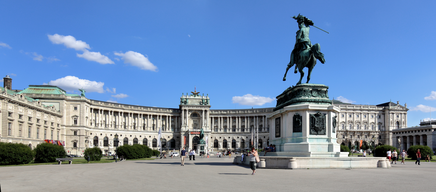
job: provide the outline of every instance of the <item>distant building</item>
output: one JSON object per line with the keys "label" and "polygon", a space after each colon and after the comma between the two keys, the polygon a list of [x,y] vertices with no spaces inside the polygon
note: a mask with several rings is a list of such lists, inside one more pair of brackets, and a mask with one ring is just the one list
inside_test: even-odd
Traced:
{"label": "distant building", "polygon": [[[274,108],[236,109],[225,109],[217,110],[211,109],[210,97],[195,91],[180,97],[180,105],[176,108],[164,108],[122,104],[93,100],[77,94],[69,94],[59,87],[50,85],[32,85],[21,91],[11,91],[1,87],[0,102],[1,142],[24,143],[32,147],[47,140],[64,143],[66,151],[70,154],[82,155],[83,151],[87,148],[96,146],[101,148],[104,153],[114,152],[117,147],[123,145],[141,144],[157,149],[157,142],[159,127],[162,131],[162,149],[178,149],[182,146],[196,150],[199,139],[200,130],[203,129],[205,137],[209,150],[217,151],[222,150],[245,150],[256,144],[259,149],[268,146],[270,136],[267,116],[272,113]],[[368,144],[392,144],[392,131],[400,128],[407,127],[407,106],[403,106],[389,102],[378,105],[355,105],[334,101],[333,104],[339,107],[337,134],[338,143],[352,146],[362,141]],[[255,129],[255,138],[252,143],[252,133]],[[12,87],[11,83],[3,87]]]}
{"label": "distant building", "polygon": [[397,147],[399,149],[403,149],[407,150],[410,146],[415,145],[421,145],[428,146],[434,151],[436,151],[436,120],[429,121],[421,121],[420,125],[415,127],[409,127],[398,129],[393,130],[392,133],[393,146]]}

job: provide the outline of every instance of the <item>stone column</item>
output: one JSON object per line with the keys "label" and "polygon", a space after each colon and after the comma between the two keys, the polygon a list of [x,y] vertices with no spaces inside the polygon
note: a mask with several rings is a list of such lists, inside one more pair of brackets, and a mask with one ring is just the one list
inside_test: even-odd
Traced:
{"label": "stone column", "polygon": [[201,120],[202,118],[201,127],[202,129],[205,125],[205,121],[206,117],[205,119],[205,113],[204,112],[206,111],[202,110],[202,116]]}
{"label": "stone column", "polygon": [[420,145],[423,145],[423,135],[420,135]]}

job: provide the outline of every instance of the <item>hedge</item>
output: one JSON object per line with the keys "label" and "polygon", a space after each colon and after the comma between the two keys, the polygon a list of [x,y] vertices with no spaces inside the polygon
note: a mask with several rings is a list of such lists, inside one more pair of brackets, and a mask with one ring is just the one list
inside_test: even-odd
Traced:
{"label": "hedge", "polygon": [[418,159],[417,158],[416,155],[417,149],[420,149],[421,155],[421,160],[425,159],[428,154],[430,157],[430,159],[432,159],[433,153],[430,147],[426,146],[418,145],[412,145],[407,151],[408,156],[414,160]]}
{"label": "hedge", "polygon": [[152,156],[154,156],[158,157],[160,155],[160,151],[158,150],[152,150]]}
{"label": "hedge", "polygon": [[63,146],[56,145],[48,143],[44,143],[37,145],[38,146],[34,149],[35,155],[35,162],[55,162],[56,160],[56,158],[64,158],[66,157],[66,153]]}
{"label": "hedge", "polygon": [[22,164],[26,164],[31,162],[34,158],[34,154],[32,150],[27,146],[23,144],[7,143],[0,143],[0,165]]}
{"label": "hedge", "polygon": [[116,153],[118,157],[122,157],[121,156],[127,159],[133,159],[146,158],[150,158],[153,154],[152,150],[148,147],[147,146],[138,144],[133,144],[135,145],[124,145],[117,148]]}
{"label": "hedge", "polygon": [[376,157],[387,157],[387,152],[390,148],[393,153],[394,149],[398,153],[397,157],[399,157],[400,154],[397,148],[389,145],[380,145],[378,146],[377,146],[373,152],[375,158]]}
{"label": "hedge", "polygon": [[343,152],[350,152],[350,149],[347,147],[349,146],[343,145],[340,146],[340,151]]}
{"label": "hedge", "polygon": [[102,156],[102,152],[100,148],[96,147],[92,148],[87,148],[84,153],[84,157],[88,162],[88,157],[90,161],[100,161],[103,155]]}

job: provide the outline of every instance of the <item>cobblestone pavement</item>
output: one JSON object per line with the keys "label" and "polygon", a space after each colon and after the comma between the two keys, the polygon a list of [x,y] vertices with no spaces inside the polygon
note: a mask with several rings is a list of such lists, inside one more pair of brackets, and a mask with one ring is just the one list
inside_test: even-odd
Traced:
{"label": "cobblestone pavement", "polygon": [[436,171],[436,163],[430,163],[422,162],[420,166],[416,165],[412,162],[407,162],[405,166],[398,163],[389,169],[312,169],[296,170],[274,169],[259,169],[255,175],[251,175],[251,170],[247,167],[232,165],[232,159],[227,157],[221,158],[197,158],[196,161],[186,161],[184,166],[180,166],[180,158],[171,158],[146,161],[125,161],[116,163],[96,164],[88,164],[24,166],[0,167],[0,177],[1,191],[5,192],[14,191],[81,191],[119,191],[123,192],[132,191],[324,191],[434,191],[433,176]]}

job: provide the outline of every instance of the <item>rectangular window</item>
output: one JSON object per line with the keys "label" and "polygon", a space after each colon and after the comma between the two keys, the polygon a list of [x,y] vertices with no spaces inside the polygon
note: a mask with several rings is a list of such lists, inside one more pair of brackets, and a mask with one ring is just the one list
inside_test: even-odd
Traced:
{"label": "rectangular window", "polygon": [[12,112],[8,112],[8,117],[12,117],[13,112],[12,114]]}
{"label": "rectangular window", "polygon": [[47,125],[47,121],[44,121],[44,125]]}
{"label": "rectangular window", "polygon": [[57,124],[57,127],[60,127],[60,124]]}
{"label": "rectangular window", "polygon": [[278,137],[280,137],[281,126],[280,123],[281,123],[280,121],[280,117],[279,117],[275,119],[275,135],[276,139]]}
{"label": "rectangular window", "polygon": [[28,117],[28,121],[32,121],[32,117]]}
{"label": "rectangular window", "polygon": [[22,137],[22,124],[19,124],[19,137]]}
{"label": "rectangular window", "polygon": [[60,131],[58,129],[57,134],[57,140],[61,140],[59,138]]}
{"label": "rectangular window", "polygon": [[77,131],[73,131],[75,132],[72,134],[77,135]]}
{"label": "rectangular window", "polygon": [[12,136],[12,124],[10,121],[8,124],[8,136]]}
{"label": "rectangular window", "polygon": [[40,119],[37,119],[37,123],[40,123]]}
{"label": "rectangular window", "polygon": [[47,133],[47,129],[44,129],[44,137],[42,138],[47,139],[46,135]]}
{"label": "rectangular window", "polygon": [[40,128],[37,128],[36,138],[39,139],[39,134]]}
{"label": "rectangular window", "polygon": [[31,138],[31,126],[29,126],[28,129],[28,138]]}
{"label": "rectangular window", "polygon": [[54,126],[54,124],[55,123],[51,122],[51,126]]}
{"label": "rectangular window", "polygon": [[74,118],[73,122],[74,120],[74,125],[77,125],[78,124],[77,119],[78,118]]}
{"label": "rectangular window", "polygon": [[78,110],[78,107],[75,106],[74,109],[75,111]]}
{"label": "rectangular window", "polygon": [[19,119],[23,119],[23,115],[20,114],[19,117]]}
{"label": "rectangular window", "polygon": [[77,142],[73,142],[73,148],[77,148]]}
{"label": "rectangular window", "polygon": [[53,132],[55,131],[51,130],[51,140],[53,140]]}

